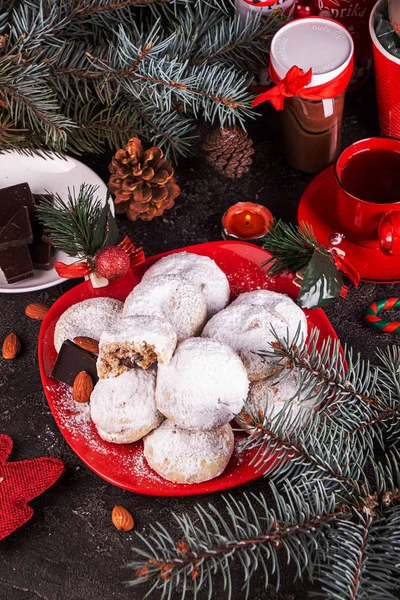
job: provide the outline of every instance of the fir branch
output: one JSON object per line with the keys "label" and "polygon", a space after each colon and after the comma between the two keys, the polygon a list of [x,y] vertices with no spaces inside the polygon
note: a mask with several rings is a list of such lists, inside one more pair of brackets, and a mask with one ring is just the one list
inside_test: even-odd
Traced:
{"label": "fir branch", "polygon": [[268,273],[271,277],[285,273],[295,273],[306,268],[314,252],[319,246],[312,229],[310,225],[303,223],[298,226],[279,220],[272,227],[265,239],[263,247],[273,255],[271,258],[264,262],[262,266],[266,267]]}
{"label": "fir branch", "polygon": [[103,0],[83,1],[81,0],[80,4],[76,7],[74,17],[80,19],[85,18],[94,14],[102,13],[112,11],[116,11],[134,6],[140,6],[158,3],[170,3],[172,0],[121,0],[117,1]]}
{"label": "fir branch", "polygon": [[[152,533],[148,539],[138,534],[147,549],[134,549],[141,558],[126,565],[135,571],[136,578],[126,584],[133,585],[148,583],[153,584],[146,596],[153,590],[157,590],[160,598],[171,597],[172,590],[181,589],[181,598],[185,597],[188,589],[192,589],[194,598],[201,591],[207,592],[210,600],[213,596],[213,578],[218,575],[223,578],[228,598],[232,598],[233,591],[230,576],[230,565],[233,557],[237,555],[243,568],[244,590],[246,598],[249,594],[251,580],[257,568],[262,568],[266,585],[273,573],[279,586],[280,575],[278,557],[278,550],[285,552],[288,562],[294,562],[297,574],[300,578],[304,569],[312,574],[316,546],[323,550],[326,530],[339,519],[346,518],[342,508],[335,507],[333,497],[326,494],[322,488],[316,489],[308,502],[295,494],[288,502],[271,486],[276,506],[272,509],[268,505],[263,495],[243,495],[243,501],[237,501],[232,497],[225,498],[226,519],[210,503],[206,509],[196,506],[196,522],[187,515],[174,516],[181,533],[182,541],[176,543],[170,534],[159,524],[151,527]],[[261,513],[258,517],[253,507],[254,503]]]}
{"label": "fir branch", "polygon": [[310,419],[310,415],[301,411],[297,419],[293,420],[290,405],[271,417],[268,414],[268,400],[263,415],[247,406],[238,420],[251,431],[250,435],[240,448],[241,452],[251,451],[253,456],[249,461],[264,475],[278,484],[286,480],[299,487],[306,481],[308,486],[323,482],[324,488],[340,495],[357,493],[359,489],[359,480],[368,455],[364,446],[358,439],[351,438],[342,427],[328,422],[317,413]]}
{"label": "fir branch", "polygon": [[332,421],[347,430],[350,435],[359,433],[366,444],[372,445],[373,440],[380,438],[381,428],[375,426],[380,423],[389,431],[392,427],[399,426],[399,398],[390,387],[383,375],[382,367],[373,366],[367,361],[362,361],[359,355],[355,357],[351,347],[341,350],[340,343],[329,338],[319,345],[319,330],[311,330],[307,343],[303,346],[298,340],[278,339],[272,344],[271,351],[262,354],[273,366],[287,372],[296,369],[300,376],[300,380],[298,393],[304,401],[312,399],[322,418]]}
{"label": "fir branch", "polygon": [[235,67],[245,72],[255,73],[268,64],[269,56],[269,47],[268,42],[284,21],[283,15],[275,15],[268,19],[262,18],[261,14],[249,12],[245,18],[235,14],[231,18],[218,21],[210,27],[203,34],[198,36],[198,46],[190,61],[191,66],[205,62],[210,63],[220,61],[227,66]]}
{"label": "fir branch", "polygon": [[[400,559],[400,505],[396,504],[383,513],[379,508],[370,509],[367,504],[361,513],[354,508],[352,520],[343,520],[337,523],[336,528],[328,532],[329,548],[328,559],[321,567],[318,579],[322,586],[324,593],[316,596],[331,600],[394,600],[399,596],[393,592],[400,589],[398,574]],[[379,504],[371,498],[373,504]]]}

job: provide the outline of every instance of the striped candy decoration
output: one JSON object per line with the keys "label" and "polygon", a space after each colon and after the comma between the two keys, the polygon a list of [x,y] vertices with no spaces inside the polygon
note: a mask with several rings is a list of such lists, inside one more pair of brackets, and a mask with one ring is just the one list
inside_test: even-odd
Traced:
{"label": "striped candy decoration", "polygon": [[365,319],[370,326],[382,332],[395,333],[400,333],[400,322],[395,321],[391,322],[383,319],[378,316],[380,312],[394,308],[400,308],[400,298],[398,297],[397,297],[375,301],[369,306],[365,313]]}

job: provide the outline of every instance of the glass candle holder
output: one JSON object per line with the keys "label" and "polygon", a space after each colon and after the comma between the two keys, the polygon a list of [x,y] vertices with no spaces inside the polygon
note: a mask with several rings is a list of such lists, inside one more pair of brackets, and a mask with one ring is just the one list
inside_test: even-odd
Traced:
{"label": "glass candle holder", "polygon": [[263,239],[270,229],[274,220],[272,214],[269,209],[261,205],[248,202],[239,202],[228,209],[225,213],[222,219],[222,237],[226,240],[238,240],[261,244]]}

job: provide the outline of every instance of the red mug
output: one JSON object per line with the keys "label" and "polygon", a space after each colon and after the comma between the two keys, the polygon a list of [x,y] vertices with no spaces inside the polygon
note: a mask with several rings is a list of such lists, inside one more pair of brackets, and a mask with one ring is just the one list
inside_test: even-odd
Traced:
{"label": "red mug", "polygon": [[[370,138],[356,142],[344,150],[339,156],[334,166],[337,189],[337,209],[342,232],[352,242],[360,246],[379,249],[386,254],[400,254],[400,140],[392,138]],[[392,202],[390,198],[399,198],[398,202]]]}

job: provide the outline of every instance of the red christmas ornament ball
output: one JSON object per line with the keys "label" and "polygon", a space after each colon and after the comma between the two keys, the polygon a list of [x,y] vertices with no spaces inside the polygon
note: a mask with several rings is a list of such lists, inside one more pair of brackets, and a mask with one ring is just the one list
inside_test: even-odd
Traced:
{"label": "red christmas ornament ball", "polygon": [[96,274],[109,280],[113,280],[123,276],[129,271],[130,265],[130,259],[127,253],[119,246],[108,246],[98,251],[94,259],[94,265]]}
{"label": "red christmas ornament ball", "polygon": [[315,0],[298,0],[295,5],[294,10],[293,18],[297,19],[300,18],[304,18],[314,16],[318,14],[318,9]]}

